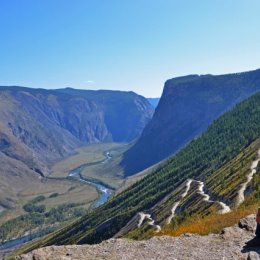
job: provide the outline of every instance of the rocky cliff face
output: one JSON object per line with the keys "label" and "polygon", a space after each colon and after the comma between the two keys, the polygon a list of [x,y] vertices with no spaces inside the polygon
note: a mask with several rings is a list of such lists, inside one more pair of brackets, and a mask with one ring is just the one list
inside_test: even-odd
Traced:
{"label": "rocky cliff face", "polygon": [[244,248],[246,242],[251,240],[254,236],[254,232],[256,224],[255,219],[255,215],[251,215],[240,221],[237,225],[224,229],[221,234],[210,234],[206,236],[201,236],[194,234],[185,234],[179,237],[158,236],[145,241],[134,241],[123,239],[111,239],[96,245],[87,245],[53,246],[39,249],[17,258],[17,260],[31,260],[35,259],[40,260],[62,259],[66,260],[79,259],[112,259],[116,260],[145,259],[162,259],[171,260],[175,259],[190,260],[202,260],[206,259],[215,260],[225,259],[232,260],[247,260],[260,259],[260,248]]}
{"label": "rocky cliff face", "polygon": [[60,90],[58,91],[33,89],[14,87],[2,87],[0,90],[0,97],[1,101],[0,114],[1,132],[0,147],[1,151],[18,159],[23,158],[23,153],[18,153],[14,147],[17,146],[26,150],[31,153],[39,154],[48,161],[62,157],[70,152],[76,147],[83,144],[108,141],[129,142],[138,136],[153,114],[153,109],[146,100],[146,99],[132,92],[96,91],[79,91],[71,89]]}
{"label": "rocky cliff face", "polygon": [[38,90],[22,88],[5,89],[23,108],[25,112],[31,115],[36,121],[43,121],[50,124],[44,126],[47,128],[54,125],[66,130],[82,142],[88,143],[108,141],[129,142],[139,136],[144,127],[151,118],[153,113],[153,108],[145,98],[132,92],[108,91],[94,91],[70,89],[61,89],[52,91],[48,90]]}
{"label": "rocky cliff face", "polygon": [[140,171],[148,167],[173,154],[198,135],[205,130],[212,121],[239,102],[260,90],[260,70],[234,74],[216,76],[210,75],[192,75],[168,80],[165,84],[164,90],[158,106],[152,120],[145,128],[141,136],[134,146],[127,151],[122,162],[126,175],[130,175]]}
{"label": "rocky cliff face", "polygon": [[[0,168],[1,176],[0,183],[1,187],[0,196],[0,205],[7,205],[2,201],[6,201],[4,189],[8,189],[14,193],[20,191],[21,183],[30,180],[34,180],[48,173],[48,164],[72,153],[76,147],[84,144],[109,141],[124,142],[128,142],[138,137],[145,126],[152,116],[153,112],[153,108],[144,97],[138,95],[132,92],[104,91],[82,91],[71,89],[55,90],[33,89],[18,87],[0,87]],[[11,205],[10,200],[7,204]]]}

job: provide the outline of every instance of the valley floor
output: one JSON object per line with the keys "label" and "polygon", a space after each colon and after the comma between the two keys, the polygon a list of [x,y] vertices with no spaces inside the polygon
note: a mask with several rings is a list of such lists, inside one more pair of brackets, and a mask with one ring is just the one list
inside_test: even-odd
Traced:
{"label": "valley floor", "polygon": [[194,234],[185,234],[179,237],[160,236],[144,241],[135,241],[127,239],[111,239],[95,245],[85,245],[79,246],[75,245],[65,246],[53,246],[39,249],[16,259],[20,260],[55,260],[53,259],[74,260],[78,259],[85,260],[95,259],[98,260],[135,260],[146,259],[155,260],[159,259],[170,260],[204,260],[208,259],[213,260],[248,260],[259,259],[260,251],[260,247],[247,249],[244,248],[245,243],[254,237],[255,221],[255,215],[252,215],[240,220],[239,224],[234,226],[223,229],[222,234],[210,234],[206,236],[202,236]]}
{"label": "valley floor", "polygon": [[[123,182],[123,175],[117,164],[122,152],[126,149],[127,145],[120,143],[105,143],[89,145],[77,149],[75,154],[64,159],[54,164],[51,169],[51,174],[46,178],[38,178],[33,182],[29,182],[16,194],[17,200],[15,206],[9,209],[6,209],[0,205],[0,247],[1,242],[22,236],[28,233],[37,231],[38,228],[43,229],[59,221],[53,220],[49,221],[45,216],[49,212],[59,211],[63,207],[72,207],[77,216],[72,215],[68,208],[67,213],[72,216],[64,220],[62,216],[59,224],[63,224],[67,221],[80,216],[86,214],[86,210],[98,204],[102,198],[102,192],[96,186],[104,187],[98,184],[99,182],[115,189]],[[46,210],[40,216],[38,213],[37,217],[41,217],[47,223],[36,225],[30,223],[28,212],[25,212],[23,206],[32,203],[33,199],[40,196],[44,197],[41,201],[34,204],[37,205],[43,205]],[[77,178],[70,177],[72,172],[79,168],[83,178],[90,181],[81,181]],[[93,181],[93,185],[89,184]],[[0,203],[1,201],[1,193],[0,195]],[[34,212],[29,216],[33,216]],[[8,220],[8,224],[4,225]],[[60,212],[60,215],[64,213]]]}
{"label": "valley floor", "polygon": [[[105,143],[103,144],[98,144],[88,145],[77,149],[75,154],[55,163],[51,168],[51,175],[46,178],[35,178],[35,180],[25,182],[20,185],[22,186],[15,196],[7,192],[0,194],[0,225],[7,221],[25,213],[21,207],[37,196],[42,195],[46,197],[43,203],[48,210],[64,203],[81,203],[85,208],[89,208],[99,196],[98,192],[93,186],[84,184],[67,178],[72,170],[84,164],[82,175],[87,178],[93,178],[106,184],[116,188],[123,182],[123,176],[122,169],[119,170],[114,168],[114,162],[121,154],[127,145],[126,144],[110,143]],[[11,201],[15,201],[14,206],[7,209],[1,206],[1,199],[5,199],[5,195]],[[106,158],[105,152],[112,151],[113,156],[113,160],[102,164]],[[103,168],[110,167],[108,172]],[[55,196],[48,198],[50,195],[55,193]]]}

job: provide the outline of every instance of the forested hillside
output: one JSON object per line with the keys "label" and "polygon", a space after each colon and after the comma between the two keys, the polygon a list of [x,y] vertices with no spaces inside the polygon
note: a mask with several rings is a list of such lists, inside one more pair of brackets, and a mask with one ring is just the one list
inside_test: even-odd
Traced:
{"label": "forested hillside", "polygon": [[[193,141],[158,169],[120,194],[109,200],[110,201],[79,220],[53,233],[38,241],[33,242],[21,249],[18,253],[32,250],[33,248],[56,244],[60,245],[65,244],[70,244],[95,243],[111,237],[115,235],[127,225],[131,219],[136,218],[140,212],[146,212],[154,214],[157,206],[168,198],[182,186],[189,178],[200,185],[202,181],[207,183],[221,172],[221,168],[238,158],[239,154],[247,154],[248,163],[256,157],[259,144],[257,140],[260,136],[260,94],[258,93],[237,105],[230,111],[226,113],[215,121],[205,132]],[[211,194],[215,193],[214,199],[221,199],[228,203],[232,196],[227,196],[228,192],[221,194],[217,187],[212,186]],[[233,169],[232,172],[225,171],[224,179],[231,175],[237,171]],[[240,186],[243,182],[245,177],[240,176],[236,186]],[[198,200],[199,196],[195,196],[192,201],[200,205],[202,200]],[[137,233],[136,239],[141,235]],[[156,224],[162,224],[162,220]],[[220,210],[215,207],[215,211]],[[247,148],[249,152],[245,152]],[[138,229],[138,225],[134,228]],[[259,197],[259,194],[254,197]],[[249,192],[246,197],[251,193]]]}

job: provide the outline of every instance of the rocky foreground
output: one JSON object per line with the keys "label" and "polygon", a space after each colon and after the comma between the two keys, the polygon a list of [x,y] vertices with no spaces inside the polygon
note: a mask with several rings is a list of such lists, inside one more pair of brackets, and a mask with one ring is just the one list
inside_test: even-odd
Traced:
{"label": "rocky foreground", "polygon": [[234,259],[239,260],[253,260],[260,259],[260,248],[244,248],[246,242],[254,238],[254,231],[256,227],[255,215],[251,215],[243,219],[235,226],[226,228],[219,234],[210,234],[207,236],[202,236],[194,234],[185,234],[179,237],[169,237],[167,236],[155,237],[145,241],[136,241],[124,239],[111,239],[96,245],[85,245],[53,246],[37,249],[28,254],[20,256],[17,260],[105,260],[139,260],[143,259],[156,260],[162,259],[181,260],[230,260]]}

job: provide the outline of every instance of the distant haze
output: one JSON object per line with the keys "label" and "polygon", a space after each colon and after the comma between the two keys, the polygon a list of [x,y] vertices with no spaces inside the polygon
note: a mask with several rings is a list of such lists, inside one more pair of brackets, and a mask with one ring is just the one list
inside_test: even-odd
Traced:
{"label": "distant haze", "polygon": [[157,107],[160,100],[160,98],[147,98],[147,99],[151,105],[155,108]]}

